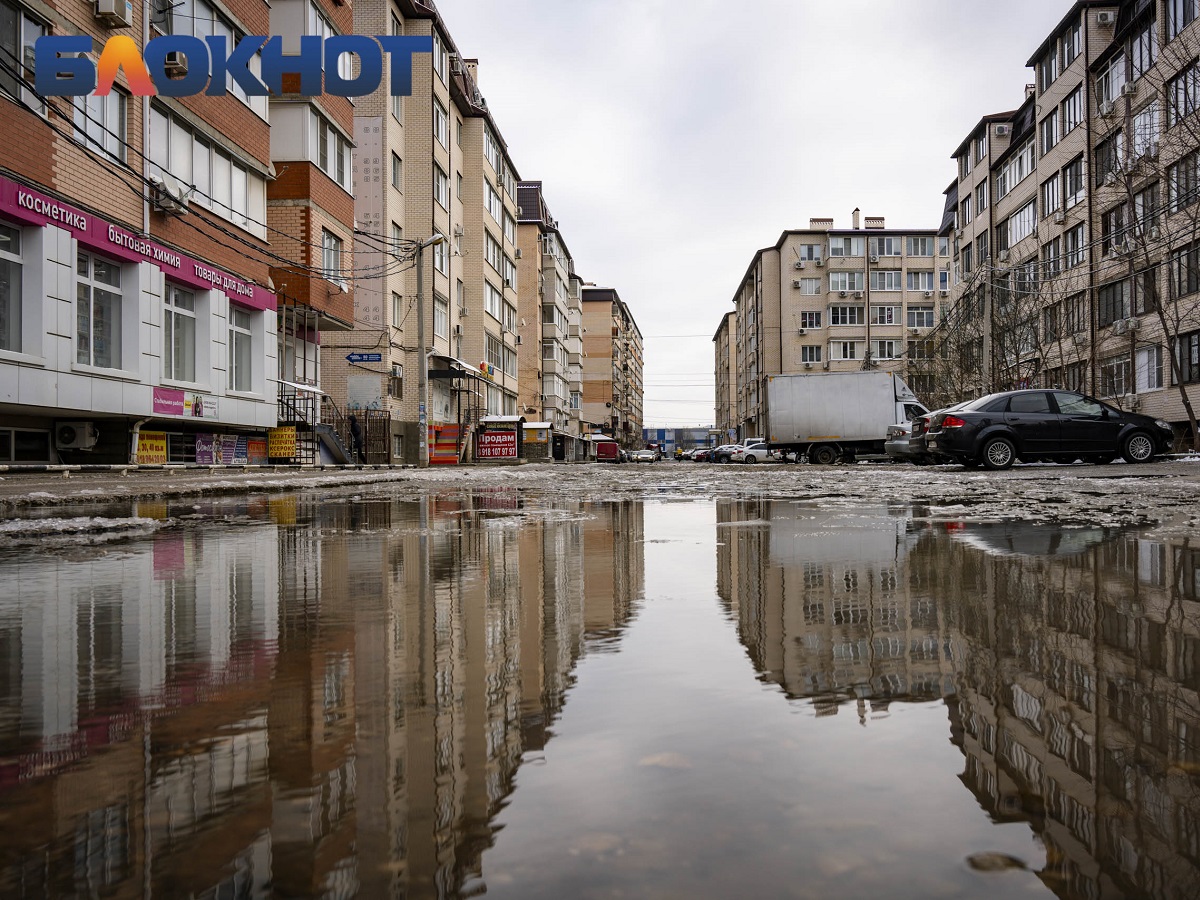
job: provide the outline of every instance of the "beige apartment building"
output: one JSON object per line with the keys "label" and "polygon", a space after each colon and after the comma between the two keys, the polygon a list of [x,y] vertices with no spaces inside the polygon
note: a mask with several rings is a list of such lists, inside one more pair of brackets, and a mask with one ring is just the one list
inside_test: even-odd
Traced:
{"label": "beige apartment building", "polygon": [[[831,218],[810,219],[809,229],[784,231],[774,246],[757,251],[734,296],[735,318],[732,327],[733,402],[729,418],[716,423],[742,439],[763,434],[767,415],[765,386],[768,375],[885,369],[905,373],[919,397],[925,386],[913,361],[925,359],[932,351],[929,336],[945,314],[950,295],[949,246],[933,229],[888,229],[882,217],[862,217],[855,209],[850,228],[837,229]],[[718,361],[717,384],[722,384]]]}
{"label": "beige apartment building", "polygon": [[1027,60],[1034,76],[1018,109],[985,116],[954,152],[959,176],[947,196],[956,214],[944,233],[954,241],[953,309],[936,336],[937,352],[929,365],[932,399],[948,401],[1008,387],[1053,386],[1085,391],[1115,404],[1164,418],[1186,432],[1200,390],[1200,218],[1196,215],[1200,178],[1200,123],[1198,117],[1200,32],[1194,22],[1200,10],[1193,0],[1080,2],[1067,6],[1064,17]]}
{"label": "beige apartment building", "polygon": [[643,410],[643,338],[628,306],[619,296],[616,289],[584,286],[582,290],[584,337],[582,417],[584,427],[591,433],[600,432],[611,435],[626,449],[635,449],[642,444]]}
{"label": "beige apartment building", "polygon": [[518,411],[530,421],[548,422],[554,432],[555,459],[575,459],[582,450],[580,438],[583,389],[583,338],[582,281],[574,272],[574,262],[556,220],[550,214],[540,180],[518,184],[518,267],[521,334],[519,338],[518,365],[519,390]]}
{"label": "beige apartment building", "polygon": [[732,435],[735,427],[736,393],[736,368],[733,354],[736,343],[737,330],[736,323],[736,312],[730,311],[724,316],[713,338],[714,348],[715,393],[714,401],[715,427],[727,436]]}

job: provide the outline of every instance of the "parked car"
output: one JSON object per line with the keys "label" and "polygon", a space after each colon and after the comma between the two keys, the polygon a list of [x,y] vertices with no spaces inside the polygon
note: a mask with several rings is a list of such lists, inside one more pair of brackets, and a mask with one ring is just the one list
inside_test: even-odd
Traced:
{"label": "parked car", "polygon": [[946,408],[916,416],[908,422],[898,423],[888,427],[887,436],[884,447],[888,457],[894,461],[905,461],[920,465],[945,461],[930,451],[926,442],[929,425],[933,417],[939,413],[956,410],[970,402],[964,401]]}
{"label": "parked car", "polygon": [[650,449],[637,450],[633,455],[634,462],[655,462],[659,460],[659,455],[657,451]]}
{"label": "parked car", "polygon": [[705,447],[702,448],[696,448],[692,453],[691,460],[697,462],[709,462],[713,448]]}
{"label": "parked car", "polygon": [[1119,455],[1132,464],[1146,462],[1169,449],[1174,435],[1169,424],[1145,415],[1122,411],[1080,393],[1060,390],[1021,390],[990,394],[951,410],[934,413],[926,439],[926,449],[970,467],[981,465],[994,471],[1010,468],[1016,460],[1070,462],[1080,458],[1099,463],[1109,463]]}
{"label": "parked car", "polygon": [[741,447],[742,445],[734,443],[732,444],[727,444],[716,447],[711,453],[712,461],[719,463],[727,463],[731,461],[733,452]]}
{"label": "parked car", "polygon": [[764,442],[758,442],[739,447],[731,453],[731,462],[755,463],[778,458],[769,451],[768,445]]}
{"label": "parked car", "polygon": [[596,460],[602,462],[607,462],[618,463],[623,461],[622,456],[623,452],[615,441],[609,440],[598,440],[595,444]]}

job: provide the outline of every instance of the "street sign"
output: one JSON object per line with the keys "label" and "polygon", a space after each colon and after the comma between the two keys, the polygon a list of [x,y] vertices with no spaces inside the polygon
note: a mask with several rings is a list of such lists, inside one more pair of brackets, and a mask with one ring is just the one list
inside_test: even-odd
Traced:
{"label": "street sign", "polygon": [[347,361],[351,363],[364,363],[368,362],[377,363],[382,361],[382,353],[351,353],[346,356]]}

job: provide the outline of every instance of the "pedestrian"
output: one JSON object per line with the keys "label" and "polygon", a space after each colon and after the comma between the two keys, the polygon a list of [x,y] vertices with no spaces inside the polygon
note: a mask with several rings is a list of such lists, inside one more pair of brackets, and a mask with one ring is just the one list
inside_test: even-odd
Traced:
{"label": "pedestrian", "polygon": [[353,446],[352,448],[355,459],[361,464],[366,464],[366,459],[363,444],[363,432],[357,418],[354,414],[349,414],[348,419]]}

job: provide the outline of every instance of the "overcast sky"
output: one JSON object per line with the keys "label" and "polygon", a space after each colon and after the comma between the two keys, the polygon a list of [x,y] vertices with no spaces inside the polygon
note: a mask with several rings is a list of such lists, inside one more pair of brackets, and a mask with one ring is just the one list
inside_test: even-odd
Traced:
{"label": "overcast sky", "polygon": [[937,228],[942,214],[944,190],[956,174],[949,156],[983,115],[1019,107],[1033,72],[1023,64],[1073,5],[1068,0],[785,0],[436,0],[461,53],[480,60],[479,83],[522,179],[540,180],[583,280],[615,288],[629,306],[645,339],[645,424],[648,428],[710,425],[713,419],[713,336],[755,251],[774,244],[782,230],[806,226],[810,217],[834,217],[836,227],[849,227],[851,210],[886,218],[888,227]]}

